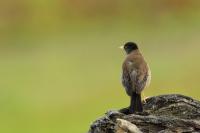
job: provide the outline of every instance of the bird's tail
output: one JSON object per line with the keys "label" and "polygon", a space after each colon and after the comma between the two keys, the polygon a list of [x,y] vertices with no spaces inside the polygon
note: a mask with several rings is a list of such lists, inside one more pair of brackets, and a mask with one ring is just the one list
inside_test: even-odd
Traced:
{"label": "bird's tail", "polygon": [[137,94],[136,92],[133,92],[131,96],[130,109],[130,113],[141,112],[143,111],[142,101],[141,98],[141,94]]}

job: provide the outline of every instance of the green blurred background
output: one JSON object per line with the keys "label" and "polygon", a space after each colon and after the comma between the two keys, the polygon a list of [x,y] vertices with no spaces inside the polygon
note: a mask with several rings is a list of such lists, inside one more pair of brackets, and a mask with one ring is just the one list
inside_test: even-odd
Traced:
{"label": "green blurred background", "polygon": [[129,97],[127,97],[120,81],[121,67],[125,54],[117,47],[128,41],[133,41],[137,42],[152,70],[152,81],[150,87],[144,91],[146,96],[152,96],[161,94],[176,93],[187,95],[200,100],[199,79],[200,69],[200,35],[200,0],[154,0],[150,1],[140,0],[65,0],[0,0],[0,111],[0,133],[82,133],[87,131],[92,121],[101,116],[109,109],[117,109],[128,106],[129,102]]}

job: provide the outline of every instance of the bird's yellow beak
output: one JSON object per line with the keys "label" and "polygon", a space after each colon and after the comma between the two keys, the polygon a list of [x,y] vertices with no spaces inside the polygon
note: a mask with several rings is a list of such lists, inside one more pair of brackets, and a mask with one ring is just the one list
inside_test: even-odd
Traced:
{"label": "bird's yellow beak", "polygon": [[118,48],[123,49],[124,49],[124,46],[121,46]]}

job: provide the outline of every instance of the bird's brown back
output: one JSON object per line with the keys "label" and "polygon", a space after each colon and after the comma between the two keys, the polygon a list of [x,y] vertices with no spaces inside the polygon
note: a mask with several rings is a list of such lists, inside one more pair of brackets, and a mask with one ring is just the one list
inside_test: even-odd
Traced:
{"label": "bird's brown back", "polygon": [[123,66],[123,71],[122,80],[126,80],[128,79],[130,81],[122,81],[122,82],[125,87],[127,91],[128,88],[130,92],[130,88],[132,89],[131,91],[135,91],[139,93],[144,89],[147,84],[148,81],[150,77],[150,71],[148,65],[139,50],[134,50],[134,51],[127,55],[127,56],[124,62],[122,68]]}

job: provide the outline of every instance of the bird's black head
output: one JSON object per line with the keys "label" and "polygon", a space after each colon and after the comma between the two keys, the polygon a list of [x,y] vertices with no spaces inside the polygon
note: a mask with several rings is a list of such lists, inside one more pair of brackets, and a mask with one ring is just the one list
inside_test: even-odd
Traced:
{"label": "bird's black head", "polygon": [[133,42],[127,42],[126,44],[125,42],[124,49],[128,55],[130,53],[134,50],[137,50],[138,48],[137,44]]}

